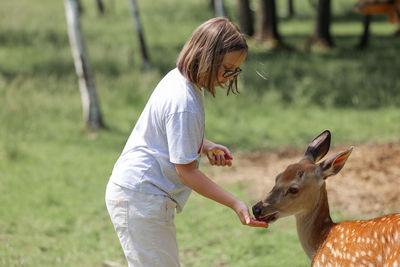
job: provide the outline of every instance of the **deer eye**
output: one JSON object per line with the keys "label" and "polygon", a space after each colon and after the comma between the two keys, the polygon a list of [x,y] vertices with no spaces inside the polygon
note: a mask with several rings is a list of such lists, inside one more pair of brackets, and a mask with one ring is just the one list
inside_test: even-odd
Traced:
{"label": "deer eye", "polygon": [[288,193],[293,194],[297,194],[299,190],[298,188],[294,187],[290,187],[287,192]]}

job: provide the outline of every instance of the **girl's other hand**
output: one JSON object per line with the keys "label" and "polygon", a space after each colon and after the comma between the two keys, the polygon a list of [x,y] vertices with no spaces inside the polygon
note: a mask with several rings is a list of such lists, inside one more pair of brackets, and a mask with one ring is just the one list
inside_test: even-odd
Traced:
{"label": "girl's other hand", "polygon": [[207,153],[206,153],[211,165],[222,166],[231,166],[232,164],[231,160],[233,159],[229,151],[226,147],[220,146],[218,147],[214,147],[214,148],[207,151]]}
{"label": "girl's other hand", "polygon": [[216,144],[206,139],[205,138],[204,143],[203,152],[206,154],[209,160],[211,165],[222,166],[231,166],[233,158],[228,148],[222,145]]}

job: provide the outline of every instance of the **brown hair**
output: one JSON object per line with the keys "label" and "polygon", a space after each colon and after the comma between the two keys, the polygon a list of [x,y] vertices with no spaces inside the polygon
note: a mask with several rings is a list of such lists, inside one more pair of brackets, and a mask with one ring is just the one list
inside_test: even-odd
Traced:
{"label": "brown hair", "polygon": [[[215,97],[215,90],[214,85],[217,78],[218,71],[222,63],[225,54],[229,52],[243,50],[247,51],[248,47],[245,39],[236,25],[225,18],[219,17],[210,19],[199,26],[193,33],[190,39],[185,45],[179,55],[177,62],[177,67],[182,74],[187,80],[196,85],[202,87],[208,91]],[[238,92],[236,76],[234,79],[230,80],[227,89],[227,95],[231,90],[233,93]]]}

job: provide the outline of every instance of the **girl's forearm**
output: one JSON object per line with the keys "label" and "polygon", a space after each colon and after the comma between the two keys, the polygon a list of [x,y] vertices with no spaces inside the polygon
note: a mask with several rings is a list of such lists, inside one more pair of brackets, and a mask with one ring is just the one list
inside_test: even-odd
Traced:
{"label": "girl's forearm", "polygon": [[219,186],[210,179],[202,172],[195,167],[186,165],[177,165],[176,170],[177,168],[178,175],[182,183],[189,187],[196,192],[203,196],[213,200],[219,203],[231,208],[236,211],[235,207],[239,201],[237,198],[230,193]]}

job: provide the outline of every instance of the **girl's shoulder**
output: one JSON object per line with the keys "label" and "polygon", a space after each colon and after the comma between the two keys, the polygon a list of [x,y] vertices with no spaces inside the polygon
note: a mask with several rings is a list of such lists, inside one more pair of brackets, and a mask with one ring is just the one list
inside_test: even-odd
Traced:
{"label": "girl's shoulder", "polygon": [[180,72],[176,67],[164,76],[164,77],[157,86],[155,90],[160,95],[161,95],[167,99],[175,100],[179,102],[184,101],[196,101],[202,97],[203,92],[195,86],[188,81]]}
{"label": "girl's shoulder", "polygon": [[199,89],[194,86],[189,82],[185,78],[179,71],[178,69],[173,69],[162,79],[155,89],[152,95],[151,100],[152,104],[156,106],[163,111],[163,113],[169,114],[179,112],[198,112],[203,105],[203,92]]}

